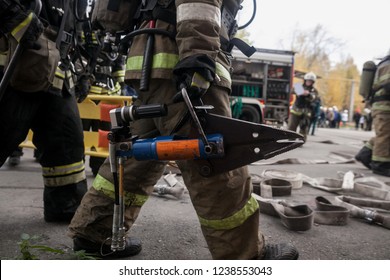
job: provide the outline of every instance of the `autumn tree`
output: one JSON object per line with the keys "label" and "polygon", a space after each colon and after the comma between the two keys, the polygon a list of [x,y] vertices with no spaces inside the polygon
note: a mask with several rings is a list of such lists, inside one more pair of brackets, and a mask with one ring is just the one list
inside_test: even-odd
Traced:
{"label": "autumn tree", "polygon": [[360,108],[362,99],[358,94],[359,71],[354,63],[353,58],[349,56],[345,58],[333,65],[331,59],[332,54],[340,51],[344,44],[342,41],[330,35],[322,25],[318,24],[311,29],[304,30],[297,28],[292,32],[291,37],[280,41],[283,48],[288,48],[296,52],[295,61],[295,69],[305,72],[311,71],[317,74],[319,78],[315,84],[318,89],[324,106],[336,106],[340,109],[348,109],[351,96],[351,90],[353,90],[354,104]]}
{"label": "autumn tree", "polygon": [[349,109],[350,105],[351,95],[353,98],[354,104],[354,108],[361,107],[362,105],[362,97],[358,93],[359,80],[360,78],[360,73],[352,57],[349,56],[337,63],[329,72],[328,76],[324,78],[324,82],[327,83],[328,91],[329,94],[323,96],[324,104],[332,104],[336,105],[340,109]]}

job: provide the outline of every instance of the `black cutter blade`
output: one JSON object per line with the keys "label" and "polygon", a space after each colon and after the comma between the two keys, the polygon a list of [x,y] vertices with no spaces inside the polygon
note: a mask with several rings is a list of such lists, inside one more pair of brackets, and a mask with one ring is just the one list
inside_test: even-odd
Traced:
{"label": "black cutter blade", "polygon": [[229,171],[249,164],[260,160],[267,159],[296,148],[300,146],[304,143],[304,139],[302,135],[292,131],[274,128],[269,126],[226,117],[208,113],[198,115],[206,134],[219,133],[223,135],[225,152],[225,156],[221,158],[195,161],[199,164],[200,172],[203,176],[211,176],[220,173]]}

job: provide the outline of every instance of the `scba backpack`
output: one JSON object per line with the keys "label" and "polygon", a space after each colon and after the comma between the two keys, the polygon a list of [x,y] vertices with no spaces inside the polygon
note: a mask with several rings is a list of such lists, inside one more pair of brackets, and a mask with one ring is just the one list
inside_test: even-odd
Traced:
{"label": "scba backpack", "polygon": [[99,25],[103,27],[105,31],[113,33],[117,31],[131,29],[134,23],[134,19],[136,16],[141,4],[142,0],[97,0],[94,8],[92,14],[92,21],[99,23]]}

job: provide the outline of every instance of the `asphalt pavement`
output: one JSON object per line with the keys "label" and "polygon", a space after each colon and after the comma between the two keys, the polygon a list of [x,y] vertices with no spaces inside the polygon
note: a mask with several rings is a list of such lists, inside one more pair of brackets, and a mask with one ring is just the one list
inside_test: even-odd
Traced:
{"label": "asphalt pavement", "polygon": [[[37,258],[47,260],[76,258],[72,251],[72,241],[67,235],[67,223],[46,223],[43,218],[43,189],[40,165],[34,160],[32,150],[25,149],[21,163],[14,168],[6,164],[0,168],[0,260],[21,258],[23,246],[25,257],[27,252],[34,254]],[[314,224],[310,230],[298,232],[290,230],[283,226],[279,218],[261,214],[260,221],[260,229],[263,233],[267,242],[273,243],[282,242],[290,242],[296,246],[300,252],[300,259],[309,260],[390,260],[390,231],[378,225],[354,218],[350,218],[346,226],[335,226]],[[140,238],[143,243],[142,253],[130,259],[143,260],[206,260],[211,258],[188,194],[186,191],[180,200],[169,195],[161,196],[153,194],[143,207],[139,217],[129,233]],[[373,176],[383,182],[390,182],[390,178],[375,175],[358,162],[337,163],[340,159],[333,156],[337,153],[352,158],[366,141],[373,136],[374,132],[358,131],[346,129],[331,129],[319,128],[315,136],[310,136],[304,146],[265,161],[261,161],[249,166],[251,174],[255,177],[259,176],[264,170],[273,169],[298,172],[313,178],[323,177],[335,179],[350,170],[365,176]],[[306,184],[299,189],[293,189],[291,196],[282,198],[295,203],[304,203],[313,208],[315,196],[323,196],[334,202],[335,194],[313,188]],[[27,245],[42,245],[44,249],[59,249],[64,253],[43,252]],[[299,163],[272,164],[278,160],[298,159],[307,161]],[[93,177],[87,162],[87,174],[89,187],[91,185]],[[390,191],[390,186],[385,190]]]}

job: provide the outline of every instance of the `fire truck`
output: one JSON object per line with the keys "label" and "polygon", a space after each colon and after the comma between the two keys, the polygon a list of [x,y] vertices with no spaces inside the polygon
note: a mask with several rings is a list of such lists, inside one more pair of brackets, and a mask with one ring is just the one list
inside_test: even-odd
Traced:
{"label": "fire truck", "polygon": [[291,98],[291,88],[293,84],[294,70],[294,51],[255,48],[256,52],[251,57],[247,57],[239,51],[234,49],[232,53],[232,65],[233,69],[232,76],[232,93],[230,99],[233,117],[256,123],[265,123],[280,126],[287,121],[289,113]]}

